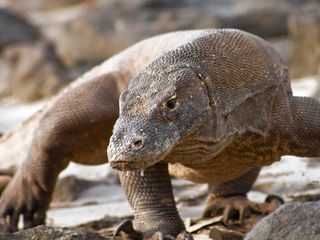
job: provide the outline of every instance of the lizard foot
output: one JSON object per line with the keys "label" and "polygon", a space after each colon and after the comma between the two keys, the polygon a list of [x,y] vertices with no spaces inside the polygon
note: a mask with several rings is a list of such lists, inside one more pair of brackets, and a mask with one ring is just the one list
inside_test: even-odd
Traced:
{"label": "lizard foot", "polygon": [[13,232],[17,231],[17,227],[20,215],[24,216],[23,217],[23,225],[25,229],[28,228],[34,227],[38,225],[44,224],[46,216],[46,211],[48,208],[51,197],[51,194],[41,189],[40,185],[35,182],[30,178],[23,176],[21,172],[17,172],[17,173],[10,182],[2,194],[0,200],[0,216],[6,232]]}
{"label": "lizard foot", "polygon": [[157,232],[153,234],[151,238],[148,239],[151,240],[194,240],[194,239],[191,234],[185,231],[181,232],[177,237],[174,237],[170,235],[164,235],[160,232]]}
{"label": "lizard foot", "polygon": [[170,235],[165,235],[161,232],[159,231],[155,232],[151,237],[144,238],[142,233],[137,232],[133,227],[133,224],[131,220],[126,220],[119,224],[119,225],[116,229],[116,230],[113,236],[113,240],[121,239],[124,235],[129,239],[134,239],[155,240],[193,240],[193,238],[191,234],[185,231],[181,232],[177,237],[174,237]]}
{"label": "lizard foot", "polygon": [[277,208],[285,202],[279,197],[274,195],[267,196],[265,203],[256,203],[248,200],[245,195],[239,195],[227,197],[217,197],[212,194],[208,196],[206,206],[202,217],[212,217],[217,216],[223,214],[223,223],[228,224],[231,220],[238,224],[243,225],[244,223],[244,219],[250,217],[252,213],[266,214],[272,212]]}

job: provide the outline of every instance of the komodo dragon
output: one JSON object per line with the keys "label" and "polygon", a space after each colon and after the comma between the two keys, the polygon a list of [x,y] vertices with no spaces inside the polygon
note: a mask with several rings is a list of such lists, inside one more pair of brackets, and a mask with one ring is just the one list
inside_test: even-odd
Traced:
{"label": "komodo dragon", "polygon": [[[234,30],[213,30],[157,58],[132,79],[127,90],[120,95],[120,113],[108,146],[108,158],[112,167],[120,170],[120,180],[134,212],[134,228],[148,237],[158,230],[165,236],[170,235],[175,236],[186,230],[178,214],[172,193],[169,173],[176,177],[202,183],[208,183],[215,192],[210,199],[221,196],[245,195],[250,188],[261,167],[279,160],[284,155],[292,155],[310,157],[320,157],[320,102],[311,98],[293,96],[287,70],[281,58],[270,45],[261,39],[250,34]],[[219,205],[216,200],[207,207]],[[141,178],[140,171],[144,171]]]}
{"label": "komodo dragon", "polygon": [[[108,149],[108,157],[112,167],[125,171],[120,173],[120,178],[135,214],[134,228],[148,238],[156,231],[175,236],[185,230],[177,211],[173,200],[167,164],[172,175],[200,182],[209,183],[210,191],[205,214],[216,211],[220,207],[244,209],[235,204],[238,200],[245,205],[251,203],[244,198],[257,176],[260,167],[279,160],[282,155],[291,155],[315,157],[319,155],[316,149],[319,140],[317,124],[320,113],[320,106],[317,100],[300,97],[293,98],[286,68],[278,54],[264,41],[250,34],[235,30],[197,30],[169,33],[145,40],[137,44],[108,60],[79,79],[63,91],[16,131],[2,137],[0,147],[12,146],[11,154],[19,152],[25,159],[18,169],[13,179],[3,193],[0,200],[0,211],[9,229],[16,230],[19,215],[23,215],[24,228],[42,224],[52,196],[52,192],[58,175],[71,161],[86,164],[106,163],[105,148],[112,133],[112,127],[118,116],[118,97],[126,88],[129,82],[133,78],[128,88],[120,97],[120,117],[117,122]],[[29,141],[22,148],[13,144],[22,137]],[[15,155],[1,155],[1,161],[14,160]],[[139,170],[143,170],[143,177]]]}

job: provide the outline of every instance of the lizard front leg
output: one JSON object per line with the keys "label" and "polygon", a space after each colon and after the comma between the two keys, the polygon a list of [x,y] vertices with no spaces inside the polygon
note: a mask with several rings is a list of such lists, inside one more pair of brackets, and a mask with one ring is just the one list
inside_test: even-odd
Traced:
{"label": "lizard front leg", "polygon": [[104,149],[111,134],[113,125],[118,115],[118,101],[119,93],[116,82],[121,80],[119,74],[113,73],[109,73],[70,89],[69,89],[58,96],[44,112],[39,121],[32,137],[32,142],[26,154],[26,159],[19,168],[12,180],[1,195],[0,204],[0,215],[4,219],[9,231],[15,231],[21,214],[23,216],[24,228],[33,227],[40,224],[44,224],[47,210],[49,206],[54,188],[59,174],[68,164],[71,161],[84,164],[99,164],[107,162],[107,160]]}
{"label": "lizard front leg", "polygon": [[282,199],[276,197],[270,196],[267,198],[266,203],[259,204],[248,200],[247,198],[247,194],[250,190],[259,174],[261,168],[254,168],[247,172],[243,175],[232,180],[218,184],[209,184],[209,194],[207,198],[206,205],[203,216],[208,217],[216,216],[222,214],[223,214],[223,220],[226,224],[231,218],[238,218],[240,224],[244,224],[244,218],[251,215],[249,214],[253,211],[261,213],[266,213],[274,211],[282,202]]}
{"label": "lizard front leg", "polygon": [[181,232],[185,231],[185,227],[177,211],[172,191],[172,187],[168,170],[168,164],[156,164],[144,170],[143,176],[140,175],[140,171],[120,172],[120,180],[126,195],[134,212],[134,220],[133,225],[134,229],[142,234],[144,238],[149,238],[157,232],[161,232],[165,236],[170,235],[175,237]]}
{"label": "lizard front leg", "polygon": [[0,204],[1,212],[1,216],[4,220],[5,227],[5,231],[11,232],[16,231],[20,215],[23,215],[23,222],[24,228],[29,228],[45,223],[46,213],[51,200],[54,187],[59,173],[67,166],[68,162],[52,158],[54,155],[41,150],[35,146],[33,146],[29,153],[26,161],[21,165],[13,178],[5,189],[1,196]]}

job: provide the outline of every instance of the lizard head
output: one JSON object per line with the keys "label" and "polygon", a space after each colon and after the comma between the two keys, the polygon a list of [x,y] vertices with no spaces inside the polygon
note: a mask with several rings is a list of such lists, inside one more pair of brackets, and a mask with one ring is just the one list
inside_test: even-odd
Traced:
{"label": "lizard head", "polygon": [[112,167],[122,170],[142,170],[164,159],[179,142],[195,130],[203,120],[203,116],[206,112],[209,105],[209,99],[206,87],[202,79],[202,74],[192,69],[185,66],[178,67],[172,66],[165,69],[156,69],[150,68],[143,71],[131,80],[127,90],[120,97],[120,112],[119,117],[114,127],[113,134],[110,140],[108,148],[108,158]]}

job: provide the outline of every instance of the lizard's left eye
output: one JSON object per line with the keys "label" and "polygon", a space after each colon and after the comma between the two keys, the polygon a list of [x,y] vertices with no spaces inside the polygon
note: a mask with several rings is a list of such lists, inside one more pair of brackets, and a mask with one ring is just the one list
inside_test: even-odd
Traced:
{"label": "lizard's left eye", "polygon": [[179,103],[177,100],[176,95],[174,95],[169,98],[167,98],[164,102],[163,100],[162,107],[162,114],[164,118],[170,122],[174,120],[177,116],[177,111],[176,111],[179,105]]}
{"label": "lizard's left eye", "polygon": [[176,105],[176,98],[174,98],[176,97],[172,98],[168,100],[167,99],[166,106],[171,110],[175,109]]}

